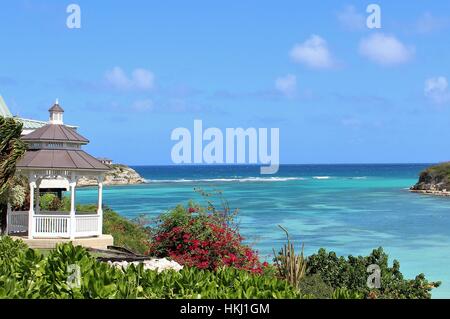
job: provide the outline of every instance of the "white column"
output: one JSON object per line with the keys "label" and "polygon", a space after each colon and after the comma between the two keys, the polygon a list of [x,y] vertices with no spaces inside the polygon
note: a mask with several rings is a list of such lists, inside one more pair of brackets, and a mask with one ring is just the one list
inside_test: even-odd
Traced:
{"label": "white column", "polygon": [[34,224],[34,199],[36,184],[33,180],[29,183],[30,189],[30,203],[28,221],[28,239],[32,239],[33,238],[35,233]]}
{"label": "white column", "polygon": [[9,235],[10,220],[12,212],[11,204],[8,201],[7,206],[7,213],[6,224],[7,222],[6,227],[6,235]]}
{"label": "white column", "polygon": [[103,184],[102,179],[99,179],[98,188],[98,206],[97,213],[99,217],[98,228],[98,235],[100,236],[102,235],[103,219],[102,200]]}
{"label": "white column", "polygon": [[76,214],[75,205],[75,194],[76,182],[72,182],[70,183],[69,183],[71,194],[71,202],[70,217],[69,222],[70,220],[70,230],[69,228],[70,239],[74,239],[75,238],[76,226],[76,221],[75,212]]}
{"label": "white column", "polygon": [[35,212],[37,215],[40,211],[40,189],[39,189],[41,181],[38,181],[36,184],[36,197]]}

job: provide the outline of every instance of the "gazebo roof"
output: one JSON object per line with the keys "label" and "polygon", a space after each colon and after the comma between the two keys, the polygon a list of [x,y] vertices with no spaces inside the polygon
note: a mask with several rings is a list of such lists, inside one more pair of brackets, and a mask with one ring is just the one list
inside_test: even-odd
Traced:
{"label": "gazebo roof", "polygon": [[77,131],[64,125],[62,119],[63,110],[59,105],[58,101],[49,109],[50,115],[49,124],[39,128],[29,134],[22,137],[23,141],[30,145],[22,159],[18,162],[17,167],[19,170],[36,171],[88,171],[95,174],[100,174],[110,169],[110,167],[102,163],[98,160],[81,149],[81,146],[89,143],[89,140],[80,135]]}
{"label": "gazebo roof", "polygon": [[23,141],[45,141],[68,142],[72,142],[76,143],[85,144],[89,143],[89,140],[85,138],[75,131],[75,130],[64,125],[56,124],[49,124],[37,129],[31,133],[23,137]]}
{"label": "gazebo roof", "polygon": [[56,102],[49,110],[49,112],[59,112],[63,113],[64,111],[61,106],[60,106],[58,102]]}
{"label": "gazebo roof", "polygon": [[82,170],[108,171],[110,168],[82,150],[64,150],[60,149],[56,150],[48,149],[41,149],[39,150],[27,150],[23,158],[19,162],[17,166],[18,169],[47,169]]}

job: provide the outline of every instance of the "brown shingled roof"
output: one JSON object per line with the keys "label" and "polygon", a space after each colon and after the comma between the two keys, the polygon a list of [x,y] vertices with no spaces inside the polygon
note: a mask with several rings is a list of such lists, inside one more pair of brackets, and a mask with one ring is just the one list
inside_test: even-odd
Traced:
{"label": "brown shingled roof", "polygon": [[84,144],[89,143],[89,140],[78,134],[75,130],[64,125],[52,124],[48,124],[38,129],[27,135],[22,138],[25,141],[49,141],[68,142],[72,142]]}
{"label": "brown shingled roof", "polygon": [[55,103],[49,110],[49,112],[64,112],[64,111],[60,105]]}
{"label": "brown shingled roof", "polygon": [[30,168],[53,169],[72,169],[87,170],[106,171],[110,169],[110,168],[82,150],[60,150],[43,149],[39,150],[27,150],[24,156],[17,165],[18,169]]}

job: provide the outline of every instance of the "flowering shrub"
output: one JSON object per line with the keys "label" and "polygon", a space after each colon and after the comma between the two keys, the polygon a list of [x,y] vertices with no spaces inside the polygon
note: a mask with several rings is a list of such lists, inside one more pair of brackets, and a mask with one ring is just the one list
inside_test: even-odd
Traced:
{"label": "flowering shrub", "polygon": [[181,264],[188,266],[192,266],[202,269],[215,270],[220,267],[227,266],[255,273],[261,274],[266,264],[259,261],[258,254],[242,242],[243,240],[234,224],[232,216],[228,216],[211,208],[207,209],[191,204],[186,208],[180,205],[168,213],[161,215],[153,232],[153,241],[148,252],[159,257],[169,257]]}

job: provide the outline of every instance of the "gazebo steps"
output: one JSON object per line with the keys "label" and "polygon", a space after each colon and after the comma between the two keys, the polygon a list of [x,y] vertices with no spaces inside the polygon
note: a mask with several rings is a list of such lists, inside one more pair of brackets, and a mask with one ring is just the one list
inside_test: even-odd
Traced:
{"label": "gazebo steps", "polygon": [[42,238],[28,239],[27,237],[19,236],[11,236],[15,239],[20,239],[26,243],[30,248],[43,249],[50,249],[54,248],[57,244],[71,241],[74,245],[79,245],[87,248],[104,249],[106,250],[108,246],[113,246],[113,236],[105,234],[98,237],[77,238],[73,239],[57,238]]}

